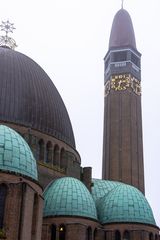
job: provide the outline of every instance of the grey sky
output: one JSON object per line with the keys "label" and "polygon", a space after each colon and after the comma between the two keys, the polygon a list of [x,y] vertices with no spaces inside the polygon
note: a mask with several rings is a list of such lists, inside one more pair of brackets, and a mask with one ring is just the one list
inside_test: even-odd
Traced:
{"label": "grey sky", "polygon": [[[65,103],[69,113],[74,131],[77,148],[81,156],[83,166],[93,166],[93,177],[101,178],[102,146],[103,116],[103,59],[108,49],[108,43],[112,21],[115,14],[119,9],[121,5],[121,0],[44,0],[30,0],[26,1],[20,0],[9,0],[7,1],[1,1],[0,14],[2,20],[9,20],[15,23],[16,29],[12,37],[17,41],[18,46],[17,50],[29,56],[37,62],[48,74],[58,89]],[[159,45],[160,41],[160,16],[159,12],[160,8],[160,0],[154,0],[150,1],[142,0],[126,0],[123,7],[128,10],[132,18],[135,31],[138,50],[142,53],[142,81],[143,125],[146,195],[152,207],[158,225],[160,226],[160,206],[159,202],[160,196],[159,178],[160,164],[160,156],[159,152],[160,148],[160,95],[159,91],[160,85],[159,67],[160,57],[160,49]]]}

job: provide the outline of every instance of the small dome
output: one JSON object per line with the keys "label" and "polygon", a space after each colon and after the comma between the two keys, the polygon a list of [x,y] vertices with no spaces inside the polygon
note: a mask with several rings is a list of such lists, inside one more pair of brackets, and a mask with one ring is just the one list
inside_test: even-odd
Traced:
{"label": "small dome", "polygon": [[105,180],[98,179],[94,179],[92,180],[93,184],[92,191],[92,196],[95,202],[100,198],[107,194],[107,193],[113,189],[117,186],[121,184],[120,182]]}
{"label": "small dome", "polygon": [[128,185],[122,183],[113,189],[107,194],[105,196],[98,200],[97,205],[98,218],[102,224],[120,222],[140,223],[147,224],[156,225],[152,211],[152,210],[144,195],[137,189],[135,187]]}
{"label": "small dome", "polygon": [[35,180],[38,180],[37,175],[37,169],[36,160],[35,160],[31,151],[28,145],[24,139],[16,132],[10,128],[6,126],[2,125],[0,125],[0,170],[5,171],[7,171],[24,175],[29,177]]}
{"label": "small dome", "polygon": [[62,141],[75,148],[75,143],[74,136],[71,123],[66,108],[62,99],[54,84],[42,68],[38,64],[28,57],[21,53],[4,47],[0,47],[0,93],[0,120],[6,122],[13,123],[30,128],[31,128],[44,133],[52,136]]}
{"label": "small dome", "polygon": [[109,44],[109,49],[115,47],[124,47],[129,46],[134,48],[135,50],[136,48],[136,43],[134,30],[131,18],[129,14],[126,10],[122,9],[120,9],[116,14],[113,21],[110,37]]}
{"label": "small dome", "polygon": [[97,220],[97,216],[95,204],[93,199],[90,193],[83,183],[80,181],[74,178],[69,177],[65,177],[56,180],[49,184],[44,193],[44,200],[45,198],[44,207],[44,217],[49,216],[72,216],[85,217]]}

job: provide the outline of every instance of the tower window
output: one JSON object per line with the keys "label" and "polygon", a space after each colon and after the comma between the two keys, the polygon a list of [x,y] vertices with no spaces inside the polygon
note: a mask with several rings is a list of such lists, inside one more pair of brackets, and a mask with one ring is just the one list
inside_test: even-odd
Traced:
{"label": "tower window", "polygon": [[136,55],[132,53],[131,56],[131,62],[135,64],[136,66],[140,67],[140,60]]}
{"label": "tower window", "polygon": [[108,68],[110,60],[110,55],[107,60],[105,62],[105,70]]}
{"label": "tower window", "polygon": [[3,184],[1,184],[0,187],[0,226],[1,230],[3,227],[3,223],[5,210],[5,204],[7,192],[7,186]]}
{"label": "tower window", "polygon": [[113,62],[117,62],[126,61],[127,59],[127,51],[122,51],[118,52],[114,52],[113,55]]}

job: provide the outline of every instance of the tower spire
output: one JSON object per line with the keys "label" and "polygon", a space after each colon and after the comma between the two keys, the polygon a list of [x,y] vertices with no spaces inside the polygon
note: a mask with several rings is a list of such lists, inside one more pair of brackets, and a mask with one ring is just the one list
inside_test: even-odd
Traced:
{"label": "tower spire", "polygon": [[102,178],[116,181],[120,181],[135,186],[144,193],[144,177],[143,154],[142,124],[141,111],[141,54],[137,51],[134,31],[131,18],[128,12],[123,9],[123,4],[124,0],[121,0],[122,7],[116,14],[113,21],[109,44],[109,50],[104,59],[105,68],[104,79],[104,86],[105,90],[104,101],[104,120],[103,143],[103,163]]}
{"label": "tower spire", "polygon": [[122,1],[121,6],[122,10],[123,8],[124,0],[120,0]]}

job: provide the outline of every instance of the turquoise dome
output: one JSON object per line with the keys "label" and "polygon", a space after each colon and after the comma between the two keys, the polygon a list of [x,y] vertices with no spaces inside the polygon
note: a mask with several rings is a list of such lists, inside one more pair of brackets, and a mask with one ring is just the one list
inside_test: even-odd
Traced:
{"label": "turquoise dome", "polygon": [[100,198],[107,194],[108,194],[108,192],[115,188],[117,186],[121,184],[120,182],[106,180],[96,179],[92,179],[93,186],[92,187],[92,196],[95,202]]}
{"label": "turquoise dome", "polygon": [[135,187],[121,183],[114,188],[110,191],[104,196],[97,201],[97,207],[98,217],[100,221],[102,224],[119,222],[123,222],[140,223],[147,224],[156,225],[152,211],[152,210],[144,195],[137,189]]}
{"label": "turquoise dome", "polygon": [[38,180],[37,175],[37,169],[36,160],[35,160],[31,151],[28,145],[24,139],[16,132],[12,129],[6,126],[2,125],[0,125],[0,170],[5,171],[21,174],[25,176],[29,177],[35,180]]}
{"label": "turquoise dome", "polygon": [[65,178],[60,178],[54,181],[50,184],[49,184],[44,193],[44,217],[49,216],[72,216],[85,217],[97,220],[97,216],[95,204],[93,199],[90,193],[83,183],[80,181],[74,178],[68,177],[63,177]]}

